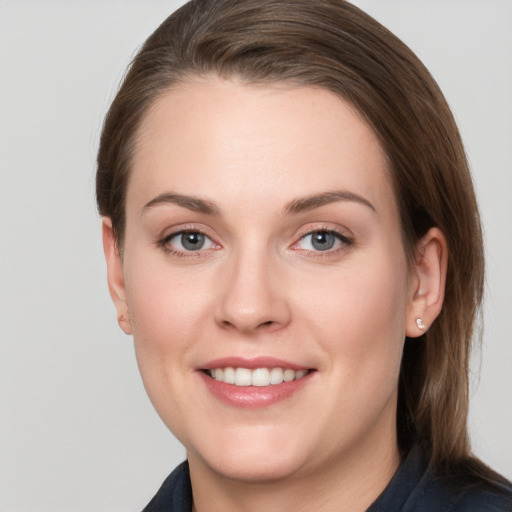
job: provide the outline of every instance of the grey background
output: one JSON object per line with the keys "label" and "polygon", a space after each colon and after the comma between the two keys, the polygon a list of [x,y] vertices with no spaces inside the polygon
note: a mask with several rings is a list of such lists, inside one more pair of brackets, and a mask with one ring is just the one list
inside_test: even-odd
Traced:
{"label": "grey background", "polygon": [[[78,0],[0,0],[0,512],[136,511],[142,509],[172,467],[184,457],[184,451],[163,426],[146,398],[137,370],[130,339],[120,332],[107,290],[100,238],[100,223],[94,207],[94,160],[102,118],[134,50],[180,2],[167,0],[112,0],[101,2]],[[512,479],[511,335],[512,253],[512,0],[361,0],[355,3],[384,23],[416,51],[440,83],[458,119],[472,165],[483,216],[487,245],[488,269],[484,343],[481,357],[474,360],[471,432],[476,454]]]}

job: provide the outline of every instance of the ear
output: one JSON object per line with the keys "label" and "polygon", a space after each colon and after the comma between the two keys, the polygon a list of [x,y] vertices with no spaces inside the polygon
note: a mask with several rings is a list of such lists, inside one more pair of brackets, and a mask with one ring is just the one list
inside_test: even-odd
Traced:
{"label": "ear", "polygon": [[107,276],[109,291],[117,312],[119,325],[126,334],[132,333],[126,298],[126,292],[124,279],[122,259],[118,248],[112,225],[111,219],[105,216],[102,220],[102,227],[103,245],[107,268]]}
{"label": "ear", "polygon": [[409,305],[407,310],[406,333],[407,337],[417,337],[423,335],[439,314],[443,305],[448,259],[448,253],[446,240],[442,232],[437,228],[431,228],[423,238],[416,244],[414,255],[414,267],[411,272]]}

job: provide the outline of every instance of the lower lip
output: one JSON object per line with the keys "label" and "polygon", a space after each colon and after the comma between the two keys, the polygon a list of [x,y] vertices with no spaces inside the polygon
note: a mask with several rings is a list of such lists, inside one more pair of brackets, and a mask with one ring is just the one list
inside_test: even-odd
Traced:
{"label": "lower lip", "polygon": [[297,394],[310,380],[314,372],[309,373],[300,379],[280,384],[260,387],[256,386],[238,386],[218,381],[200,371],[199,374],[203,380],[207,388],[216,398],[229,405],[240,408],[252,409],[263,408],[285,400]]}

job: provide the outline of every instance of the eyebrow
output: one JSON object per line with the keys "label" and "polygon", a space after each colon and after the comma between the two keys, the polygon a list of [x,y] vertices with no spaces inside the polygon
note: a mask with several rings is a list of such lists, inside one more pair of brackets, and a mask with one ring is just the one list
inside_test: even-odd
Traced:
{"label": "eyebrow", "polygon": [[309,211],[331,203],[342,201],[355,202],[365,206],[372,210],[374,213],[378,213],[376,209],[370,201],[359,195],[349,191],[342,190],[340,191],[333,191],[321,193],[293,200],[284,209],[285,214],[296,214]]}
{"label": "eyebrow", "polygon": [[209,215],[220,216],[220,210],[213,202],[195,197],[187,196],[170,192],[168,193],[164,193],[159,195],[150,201],[144,206],[143,211],[146,211],[154,207],[165,204],[174,204],[195,212],[201,213]]}
{"label": "eyebrow", "polygon": [[[325,205],[340,201],[355,202],[365,206],[377,213],[375,208],[370,201],[359,195],[349,191],[329,191],[293,200],[284,207],[284,214],[296,214],[310,211]],[[174,204],[192,211],[209,215],[221,216],[221,212],[218,206],[213,202],[199,198],[170,192],[159,195],[147,203],[143,208],[144,211],[163,204]]]}

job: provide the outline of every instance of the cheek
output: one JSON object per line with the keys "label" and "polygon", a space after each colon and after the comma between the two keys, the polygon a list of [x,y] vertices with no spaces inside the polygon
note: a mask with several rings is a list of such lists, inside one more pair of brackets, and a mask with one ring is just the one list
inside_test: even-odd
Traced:
{"label": "cheek", "polygon": [[200,338],[205,317],[211,309],[208,300],[210,296],[203,279],[191,279],[160,261],[153,262],[149,257],[137,256],[131,260],[145,264],[126,265],[125,277],[128,306],[138,365],[148,393],[156,407],[155,400],[173,400],[173,383],[190,371],[193,350]]}
{"label": "cheek", "polygon": [[151,345],[155,349],[165,350],[172,347],[176,349],[182,344],[193,338],[204,312],[206,299],[209,295],[201,279],[190,280],[182,273],[174,271],[166,264],[158,261],[152,264],[150,258],[139,257],[136,261],[143,261],[144,265],[130,265],[125,275],[128,305],[135,339]]}
{"label": "cheek", "polygon": [[181,439],[185,436],[180,418],[188,417],[190,413],[186,404],[190,404],[194,397],[187,396],[188,390],[182,386],[192,371],[194,351],[200,339],[205,315],[209,308],[207,301],[208,294],[200,280],[190,281],[176,272],[170,272],[168,266],[159,263],[151,265],[149,258],[138,257],[135,261],[144,261],[144,265],[128,267],[125,277],[129,311],[133,334],[137,362],[145,389],[153,405],[165,424]]}
{"label": "cheek", "polygon": [[[407,284],[407,267],[405,257],[393,259],[392,255],[385,257],[381,256],[358,262],[357,268],[348,266],[338,275],[331,275],[325,286],[302,301],[302,316],[308,318],[312,331],[316,332],[316,337],[330,355],[332,365],[340,365],[343,373],[356,380],[361,380],[365,378],[395,382],[398,375],[405,334],[405,323],[408,293]],[[303,286],[303,290],[312,289],[312,284]]]}

